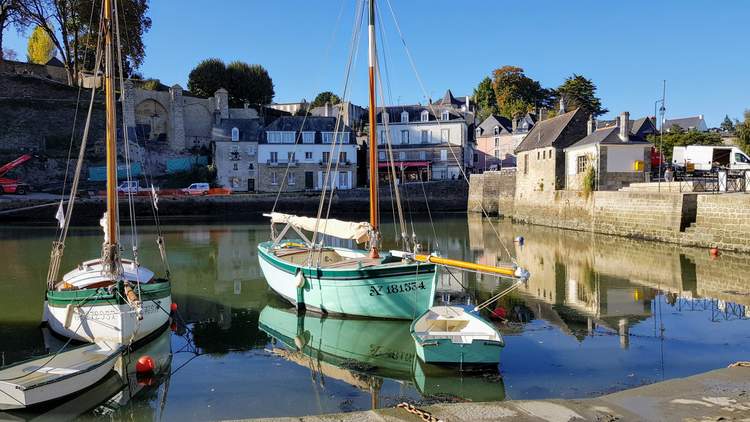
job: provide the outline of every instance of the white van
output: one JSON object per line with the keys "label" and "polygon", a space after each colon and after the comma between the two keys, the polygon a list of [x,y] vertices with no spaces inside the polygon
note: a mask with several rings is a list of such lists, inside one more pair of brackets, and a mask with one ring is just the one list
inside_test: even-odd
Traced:
{"label": "white van", "polygon": [[691,146],[677,147],[673,148],[672,164],[676,167],[681,168],[687,173],[707,173],[723,169],[737,172],[745,170],[750,170],[750,158],[742,151],[738,148],[733,146],[715,146],[689,145]]}
{"label": "white van", "polygon": [[132,194],[136,194],[142,190],[139,185],[139,181],[123,181],[117,188],[117,193]]}
{"label": "white van", "polygon": [[186,188],[182,189],[182,192],[188,195],[207,195],[209,192],[209,183],[193,183]]}

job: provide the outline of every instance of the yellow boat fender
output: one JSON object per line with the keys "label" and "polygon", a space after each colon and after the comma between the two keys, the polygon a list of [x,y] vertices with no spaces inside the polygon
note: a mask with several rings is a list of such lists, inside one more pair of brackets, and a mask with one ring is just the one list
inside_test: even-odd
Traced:
{"label": "yellow boat fender", "polygon": [[296,282],[296,287],[299,288],[303,288],[305,284],[306,281],[302,271],[298,270],[295,278]]}

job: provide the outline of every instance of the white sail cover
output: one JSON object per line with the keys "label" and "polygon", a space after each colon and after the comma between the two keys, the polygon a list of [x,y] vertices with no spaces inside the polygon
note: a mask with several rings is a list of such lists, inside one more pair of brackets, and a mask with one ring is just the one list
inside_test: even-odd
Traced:
{"label": "white sail cover", "polygon": [[371,225],[366,222],[351,222],[334,219],[320,219],[319,221],[315,218],[298,216],[274,212],[271,215],[272,224],[289,224],[302,230],[313,232],[316,230],[316,221],[317,223],[317,231],[320,233],[342,239],[350,239],[354,240],[358,243],[362,243],[369,240],[369,235],[372,229]]}

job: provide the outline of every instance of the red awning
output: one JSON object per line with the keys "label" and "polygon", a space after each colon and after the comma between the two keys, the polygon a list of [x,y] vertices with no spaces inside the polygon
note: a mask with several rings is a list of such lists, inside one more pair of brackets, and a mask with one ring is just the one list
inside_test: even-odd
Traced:
{"label": "red awning", "polygon": [[[430,161],[404,161],[402,162],[396,162],[394,163],[397,168],[414,167],[430,167]],[[379,168],[385,168],[389,166],[390,162],[379,162],[378,165]]]}

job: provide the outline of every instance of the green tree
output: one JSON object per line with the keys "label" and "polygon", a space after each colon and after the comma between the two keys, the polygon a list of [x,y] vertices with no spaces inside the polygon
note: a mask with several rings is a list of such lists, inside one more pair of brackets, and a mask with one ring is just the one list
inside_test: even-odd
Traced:
{"label": "green tree", "polygon": [[662,149],[667,162],[671,161],[672,154],[674,146],[701,145],[722,145],[722,140],[719,134],[707,132],[699,132],[694,130],[686,131],[675,124],[668,132],[664,132],[663,138],[658,134],[650,135],[646,138],[655,146]]}
{"label": "green tree", "polygon": [[596,95],[596,85],[590,80],[581,75],[574,74],[564,81],[562,85],[555,90],[558,97],[563,97],[567,109],[581,108],[589,115],[599,116],[609,111],[602,107],[601,100]]}
{"label": "green tree", "polygon": [[226,71],[227,85],[226,87],[229,92],[229,99],[230,105],[237,107],[241,106],[246,103],[264,105],[270,103],[275,95],[273,81],[264,67],[256,64],[251,65],[240,61],[234,61],[228,65]]}
{"label": "green tree", "polygon": [[492,81],[489,77],[485,77],[473,91],[473,100],[477,107],[477,116],[480,121],[482,121],[491,115],[499,113],[496,96],[492,85]]}
{"label": "green tree", "polygon": [[194,67],[189,74],[187,87],[190,92],[201,97],[211,97],[219,88],[223,88],[227,89],[227,68],[223,61],[217,58],[210,58],[204,60]]}
{"label": "green tree", "polygon": [[492,86],[495,94],[498,111],[502,115],[508,117],[519,117],[534,110],[537,106],[546,106],[549,101],[550,92],[541,87],[540,83],[526,76],[522,68],[513,66],[504,66],[493,71],[492,76]]}
{"label": "green tree", "polygon": [[737,137],[737,145],[746,153],[750,154],[750,110],[746,110],[744,113],[744,121],[740,122],[735,125],[735,133]]}
{"label": "green tree", "polygon": [[721,124],[720,127],[724,132],[733,132],[735,129],[734,123],[732,121],[728,116],[729,115],[725,115],[725,118]]}
{"label": "green tree", "polygon": [[46,64],[54,55],[55,51],[55,47],[50,37],[40,26],[36,26],[28,40],[27,51],[27,61],[31,63],[42,64]]}
{"label": "green tree", "polygon": [[[20,17],[24,23],[37,25],[43,29],[50,38],[65,66],[70,84],[78,83],[76,76],[80,70],[92,70],[96,48],[97,36],[100,26],[101,2],[73,0],[17,0]],[[119,0],[118,5],[118,21],[120,30],[123,61],[123,73],[127,77],[130,71],[139,68],[145,57],[145,47],[142,36],[150,29],[152,22],[148,15],[148,0]]]}
{"label": "green tree", "polygon": [[332,92],[328,91],[325,91],[318,94],[313,101],[310,106],[312,108],[324,106],[327,102],[332,105],[340,103],[342,99]]}
{"label": "green tree", "polygon": [[12,25],[21,30],[26,28],[26,22],[22,17],[20,13],[20,0],[0,0],[0,62],[4,59],[11,60],[15,60],[15,57],[8,57],[8,54],[13,53],[13,50],[3,49],[3,36],[6,28],[10,27]]}

